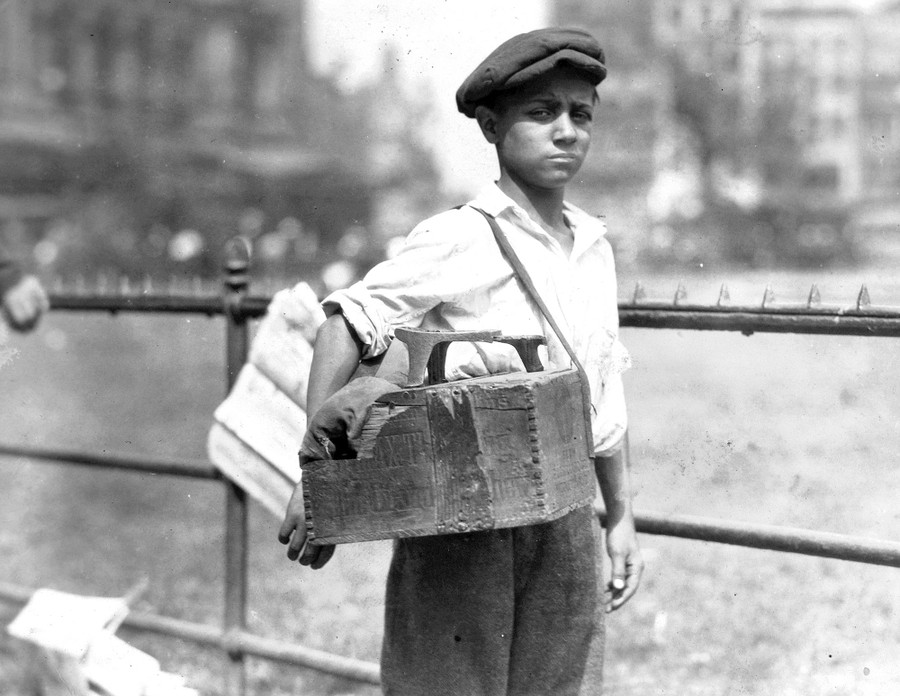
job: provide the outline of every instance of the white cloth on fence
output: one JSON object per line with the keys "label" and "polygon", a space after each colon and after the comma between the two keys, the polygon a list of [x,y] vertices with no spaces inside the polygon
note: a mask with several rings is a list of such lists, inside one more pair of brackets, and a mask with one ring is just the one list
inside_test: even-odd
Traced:
{"label": "white cloth on fence", "polygon": [[297,455],[306,426],[306,390],[316,331],[325,318],[317,297],[308,284],[300,283],[291,288],[280,291],[273,298],[252,341],[247,364],[243,366],[229,395],[216,410],[207,441],[209,458],[223,474],[245,490],[247,494],[280,519],[301,473]]}

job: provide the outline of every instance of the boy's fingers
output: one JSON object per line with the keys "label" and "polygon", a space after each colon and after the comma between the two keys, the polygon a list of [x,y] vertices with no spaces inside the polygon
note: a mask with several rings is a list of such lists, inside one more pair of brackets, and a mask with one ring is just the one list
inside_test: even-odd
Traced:
{"label": "boy's fingers", "polygon": [[299,564],[306,566],[311,566],[316,567],[316,563],[318,562],[319,556],[323,547],[309,544],[307,539],[302,550],[302,552],[299,557]]}
{"label": "boy's fingers", "polygon": [[308,547],[308,539],[305,530],[301,530],[298,526],[295,530],[288,546],[287,556],[292,561],[300,558],[300,562],[303,563],[303,555],[306,551]]}
{"label": "boy's fingers", "polygon": [[612,563],[610,587],[614,591],[622,591],[626,586],[626,579],[627,575],[626,568],[626,560],[623,554],[614,554],[611,558]]}
{"label": "boy's fingers", "polygon": [[334,553],[335,549],[335,545],[324,545],[326,546],[312,547],[318,549],[318,554],[316,559],[311,562],[311,569],[320,569],[330,560]]}
{"label": "boy's fingers", "polygon": [[610,603],[610,610],[614,610],[617,609],[626,603],[635,593],[637,589],[636,583],[629,582],[624,588],[615,592]]}
{"label": "boy's fingers", "polygon": [[278,534],[278,541],[283,544],[287,544],[289,543],[294,526],[291,520],[285,518],[280,528]]}
{"label": "boy's fingers", "polygon": [[636,561],[630,561],[625,563],[626,573],[625,578],[617,577],[613,577],[609,584],[609,588],[603,602],[607,605],[606,612],[614,611],[629,601],[636,592],[640,583],[643,567],[642,563],[639,559]]}

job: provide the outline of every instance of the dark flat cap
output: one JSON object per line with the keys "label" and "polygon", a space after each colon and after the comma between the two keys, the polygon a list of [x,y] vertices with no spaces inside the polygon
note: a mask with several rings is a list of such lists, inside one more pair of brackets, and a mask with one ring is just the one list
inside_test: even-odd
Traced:
{"label": "dark flat cap", "polygon": [[593,85],[599,84],[607,75],[604,52],[594,37],[583,30],[571,28],[546,28],[517,35],[498,46],[464,81],[457,91],[456,100],[459,111],[469,117],[474,117],[476,106],[495,93],[517,87],[543,74],[560,65],[568,66],[583,73]]}

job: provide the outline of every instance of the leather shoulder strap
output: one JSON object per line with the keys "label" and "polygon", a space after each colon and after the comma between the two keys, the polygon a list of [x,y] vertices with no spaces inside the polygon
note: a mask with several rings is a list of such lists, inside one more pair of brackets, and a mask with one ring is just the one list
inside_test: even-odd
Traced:
{"label": "leather shoulder strap", "polygon": [[593,409],[590,391],[590,384],[583,366],[571,345],[561,330],[538,291],[530,275],[495,218],[477,207],[470,206],[484,216],[490,226],[499,247],[515,273],[550,325],[572,361],[579,376],[583,400],[586,423],[586,437],[589,457],[593,455],[591,415]]}
{"label": "leather shoulder strap", "polygon": [[583,372],[583,368],[573,348],[560,328],[537,289],[530,275],[495,218],[477,207],[470,206],[484,216],[491,228],[500,249],[528,293],[535,302],[563,346],[576,368]]}

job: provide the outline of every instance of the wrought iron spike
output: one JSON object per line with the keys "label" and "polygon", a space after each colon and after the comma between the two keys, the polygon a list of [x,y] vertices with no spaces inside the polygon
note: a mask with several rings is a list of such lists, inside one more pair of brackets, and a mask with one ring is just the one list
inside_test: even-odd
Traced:
{"label": "wrought iron spike", "polygon": [[769,305],[775,301],[775,295],[771,285],[767,285],[764,294],[762,302],[762,307],[765,308]]}
{"label": "wrought iron spike", "polygon": [[632,300],[634,304],[637,304],[645,299],[646,299],[646,292],[643,286],[640,281],[635,283]]}
{"label": "wrought iron spike", "polygon": [[807,306],[810,307],[817,306],[821,304],[821,296],[818,288],[816,284],[812,284],[808,298],[807,302]]}
{"label": "wrought iron spike", "polygon": [[96,283],[96,289],[99,294],[106,294],[109,290],[109,280],[107,276],[104,272],[99,272],[97,276]]}
{"label": "wrought iron spike", "polygon": [[152,278],[149,274],[145,274],[142,281],[142,294],[151,294],[153,290],[153,283]]}
{"label": "wrought iron spike", "polygon": [[119,280],[119,293],[123,295],[130,294],[131,292],[131,287],[130,280],[128,276],[122,275]]}
{"label": "wrought iron spike", "polygon": [[679,282],[675,295],[673,299],[673,304],[677,305],[683,302],[687,297],[687,292],[684,286],[683,282]]}
{"label": "wrought iron spike", "polygon": [[869,307],[871,304],[870,296],[866,285],[862,283],[857,299],[856,307],[859,310]]}
{"label": "wrought iron spike", "polygon": [[63,277],[61,276],[56,276],[53,281],[52,287],[54,293],[59,294],[63,294],[65,285]]}
{"label": "wrought iron spike", "polygon": [[170,274],[169,278],[168,287],[169,294],[175,294],[178,288],[178,277],[174,274]]}
{"label": "wrought iron spike", "polygon": [[202,279],[196,275],[192,277],[192,292],[195,294],[201,294],[203,289],[203,284]]}
{"label": "wrought iron spike", "polygon": [[717,306],[721,306],[730,303],[730,294],[726,284],[723,283],[720,289],[719,294],[717,301]]}
{"label": "wrought iron spike", "polygon": [[86,285],[84,276],[81,274],[77,274],[75,278],[75,292],[78,294],[84,294]]}

